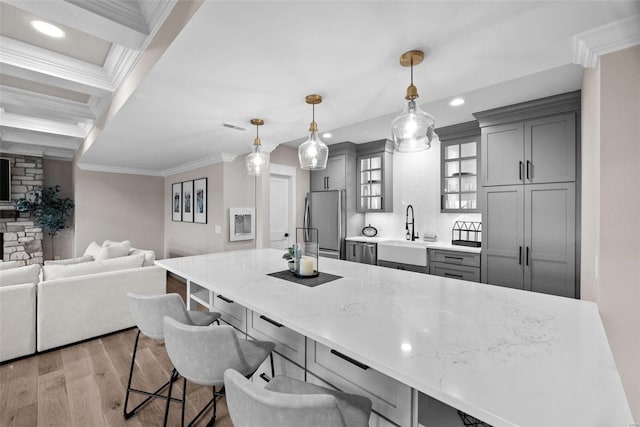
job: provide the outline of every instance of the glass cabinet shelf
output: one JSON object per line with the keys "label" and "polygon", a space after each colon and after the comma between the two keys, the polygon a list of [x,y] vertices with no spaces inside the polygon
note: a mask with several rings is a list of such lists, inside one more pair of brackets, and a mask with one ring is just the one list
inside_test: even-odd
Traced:
{"label": "glass cabinet shelf", "polygon": [[476,124],[470,124],[455,125],[437,130],[441,143],[441,212],[479,212],[477,193],[478,187],[478,158],[480,135],[480,131]]}

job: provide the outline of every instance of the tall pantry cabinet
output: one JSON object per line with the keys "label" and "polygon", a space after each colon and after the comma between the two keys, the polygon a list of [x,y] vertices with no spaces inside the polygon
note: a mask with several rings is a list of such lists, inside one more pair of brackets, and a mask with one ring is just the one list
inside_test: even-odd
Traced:
{"label": "tall pantry cabinet", "polygon": [[578,297],[576,282],[576,193],[578,134],[580,91],[473,114],[481,126],[481,171],[480,175],[483,230],[481,282],[568,297]]}

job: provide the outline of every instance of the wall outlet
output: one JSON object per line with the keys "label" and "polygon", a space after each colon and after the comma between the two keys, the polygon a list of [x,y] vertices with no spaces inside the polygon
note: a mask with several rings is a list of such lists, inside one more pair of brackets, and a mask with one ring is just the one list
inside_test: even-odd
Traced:
{"label": "wall outlet", "polygon": [[221,234],[221,226],[219,225],[215,225],[215,233],[217,234]]}

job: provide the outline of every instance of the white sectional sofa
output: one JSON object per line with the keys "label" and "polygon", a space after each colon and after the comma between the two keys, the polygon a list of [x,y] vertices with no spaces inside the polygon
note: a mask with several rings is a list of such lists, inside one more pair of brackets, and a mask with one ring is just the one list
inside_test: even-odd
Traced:
{"label": "white sectional sofa", "polygon": [[[161,294],[166,292],[166,271],[153,265],[154,257],[153,252],[127,248],[126,255],[94,260],[93,255],[56,263],[46,262],[41,272],[38,265],[0,271],[0,362],[29,354],[54,348],[135,326],[128,309],[127,292],[142,294]],[[27,269],[31,274],[29,283],[15,283],[5,278],[18,275]]]}

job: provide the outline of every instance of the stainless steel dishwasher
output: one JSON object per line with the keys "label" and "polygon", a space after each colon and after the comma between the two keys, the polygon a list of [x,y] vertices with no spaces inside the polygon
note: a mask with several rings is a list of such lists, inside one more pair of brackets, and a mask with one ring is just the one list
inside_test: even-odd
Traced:
{"label": "stainless steel dishwasher", "polygon": [[346,259],[349,261],[375,265],[377,262],[377,244],[375,243],[354,241],[347,241],[346,244]]}

